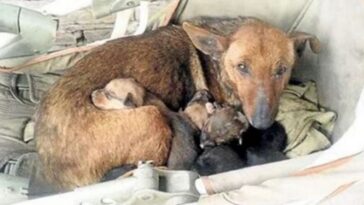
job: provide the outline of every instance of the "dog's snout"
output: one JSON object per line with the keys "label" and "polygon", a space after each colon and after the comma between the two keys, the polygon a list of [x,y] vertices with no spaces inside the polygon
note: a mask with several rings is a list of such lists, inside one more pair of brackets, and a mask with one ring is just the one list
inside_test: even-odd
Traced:
{"label": "dog's snout", "polygon": [[271,120],[270,116],[265,116],[265,117],[260,116],[256,115],[258,116],[254,116],[251,123],[253,127],[254,127],[258,129],[266,129],[270,127],[273,123],[275,121]]}
{"label": "dog's snout", "polygon": [[274,118],[271,111],[272,111],[272,108],[270,106],[266,96],[263,92],[260,92],[258,95],[256,102],[255,111],[252,117],[251,122],[252,126],[258,129],[265,129],[269,127],[273,124],[274,120]]}

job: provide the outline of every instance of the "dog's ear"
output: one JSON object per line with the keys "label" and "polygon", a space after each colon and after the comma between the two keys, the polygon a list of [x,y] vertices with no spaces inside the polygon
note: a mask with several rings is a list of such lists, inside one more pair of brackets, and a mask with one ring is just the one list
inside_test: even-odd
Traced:
{"label": "dog's ear", "polygon": [[306,42],[308,41],[311,49],[316,54],[320,52],[320,43],[319,39],[315,36],[311,34],[299,31],[296,31],[289,34],[290,37],[293,41],[297,56],[300,57],[302,56],[306,46]]}
{"label": "dog's ear", "polygon": [[222,53],[227,49],[228,45],[228,40],[227,38],[213,33],[209,31],[191,24],[192,23],[184,22],[182,26],[185,32],[186,32],[196,48],[203,52],[204,54],[209,55],[214,59],[216,60],[220,59]]}

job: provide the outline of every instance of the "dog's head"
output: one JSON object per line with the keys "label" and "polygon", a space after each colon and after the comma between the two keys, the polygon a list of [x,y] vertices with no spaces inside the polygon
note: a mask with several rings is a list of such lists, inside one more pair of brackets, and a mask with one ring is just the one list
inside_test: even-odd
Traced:
{"label": "dog's head", "polygon": [[264,22],[253,18],[247,20],[234,32],[228,36],[222,36],[186,22],[183,24],[183,28],[191,39],[196,48],[205,54],[220,62],[222,75],[226,76],[226,80],[233,89],[234,93],[239,99],[242,104],[242,108],[251,125],[259,129],[264,129],[268,127],[273,123],[278,111],[279,100],[280,96],[290,77],[296,57],[302,55],[306,42],[308,41],[313,52],[318,53],[320,46],[319,41],[315,36],[301,32],[297,32],[288,34]]}

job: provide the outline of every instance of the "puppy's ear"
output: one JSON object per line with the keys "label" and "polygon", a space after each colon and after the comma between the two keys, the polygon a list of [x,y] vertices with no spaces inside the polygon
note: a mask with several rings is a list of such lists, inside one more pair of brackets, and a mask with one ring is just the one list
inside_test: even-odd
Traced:
{"label": "puppy's ear", "polygon": [[213,107],[214,105],[215,109],[221,109],[223,107],[221,105],[216,102],[213,102]]}
{"label": "puppy's ear", "polygon": [[202,132],[200,138],[200,148],[204,149],[204,148],[208,147],[212,147],[216,145],[214,141],[212,139],[211,140],[209,136],[206,132]]}
{"label": "puppy's ear", "polygon": [[228,45],[228,40],[227,38],[213,33],[209,31],[191,24],[192,23],[184,22],[182,26],[184,30],[188,35],[195,47],[204,53],[204,54],[209,55],[214,59],[216,60],[220,59],[222,53],[227,49]]}
{"label": "puppy's ear", "polygon": [[126,106],[132,108],[137,107],[135,103],[134,102],[133,97],[131,93],[128,93],[125,99],[124,104]]}
{"label": "puppy's ear", "polygon": [[211,103],[209,102],[205,104],[205,107],[208,114],[210,115],[214,113],[216,109],[214,105]]}
{"label": "puppy's ear", "polygon": [[316,54],[320,52],[320,48],[321,48],[319,39],[314,35],[307,33],[299,31],[296,31],[289,34],[290,37],[293,41],[297,56],[300,57],[302,56],[306,46],[306,42],[308,41],[311,49]]}
{"label": "puppy's ear", "polygon": [[248,127],[248,123],[249,124],[247,119],[245,115],[243,115],[239,110],[237,113],[237,116],[234,118],[244,124],[246,124]]}

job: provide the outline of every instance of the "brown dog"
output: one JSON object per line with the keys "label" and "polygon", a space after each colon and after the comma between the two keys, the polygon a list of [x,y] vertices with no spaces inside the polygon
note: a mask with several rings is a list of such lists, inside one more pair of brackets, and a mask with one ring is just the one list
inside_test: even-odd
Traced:
{"label": "brown dog", "polygon": [[319,52],[320,46],[318,39],[314,36],[303,32],[294,32],[289,35],[274,27],[266,23],[254,18],[244,18],[239,25],[233,32],[228,35],[222,35],[210,32],[209,30],[194,26],[188,23],[184,23],[183,27],[197,48],[209,57],[205,58],[204,66],[208,85],[210,91],[219,102],[227,102],[230,104],[241,104],[244,112],[248,119],[251,125],[259,129],[264,129],[269,127],[273,123],[278,110],[279,98],[290,77],[291,73],[296,57],[302,53],[305,47],[306,42],[309,41],[311,49],[316,53]]}
{"label": "brown dog", "polygon": [[[157,165],[165,164],[170,150],[171,131],[165,122],[165,118],[156,107],[150,106],[129,110],[118,110],[110,112],[104,112],[96,108],[90,100],[90,96],[93,91],[103,86],[112,79],[130,77],[134,78],[148,90],[159,98],[170,108],[176,110],[190,100],[197,89],[208,89],[220,103],[225,102],[229,104],[242,104],[244,112],[252,125],[259,128],[269,127],[275,116],[280,95],[289,78],[294,61],[296,49],[301,48],[306,41],[310,41],[311,49],[318,52],[317,39],[313,36],[301,33],[291,36],[263,22],[256,20],[248,20],[236,30],[225,37],[187,23],[183,25],[184,30],[175,26],[166,27],[144,35],[113,40],[97,48],[78,62],[50,89],[41,102],[36,119],[35,134],[37,142],[37,149],[44,168],[47,179],[64,190],[97,182],[107,170],[125,164],[133,164],[142,159],[154,160]],[[203,62],[205,70],[202,70],[195,46],[204,53]],[[148,122],[148,127],[142,127],[138,124]]]}

